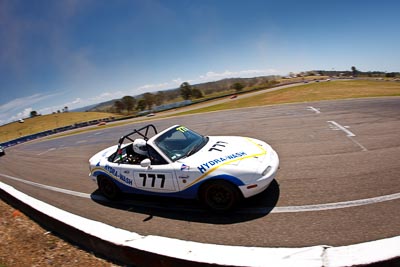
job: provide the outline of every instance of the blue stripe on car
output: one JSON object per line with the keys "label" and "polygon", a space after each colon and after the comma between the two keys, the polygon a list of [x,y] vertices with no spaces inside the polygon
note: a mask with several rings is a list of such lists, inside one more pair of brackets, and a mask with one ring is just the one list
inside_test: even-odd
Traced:
{"label": "blue stripe on car", "polygon": [[122,192],[127,193],[150,195],[165,196],[183,198],[188,199],[192,199],[197,198],[200,186],[206,182],[213,180],[223,180],[228,181],[237,186],[241,186],[245,184],[241,180],[236,177],[227,174],[210,177],[201,181],[182,191],[174,192],[152,192],[144,190],[139,189],[125,185],[115,178],[111,176],[105,172],[101,171],[96,171],[92,174],[97,177],[100,175],[110,178],[118,187]]}

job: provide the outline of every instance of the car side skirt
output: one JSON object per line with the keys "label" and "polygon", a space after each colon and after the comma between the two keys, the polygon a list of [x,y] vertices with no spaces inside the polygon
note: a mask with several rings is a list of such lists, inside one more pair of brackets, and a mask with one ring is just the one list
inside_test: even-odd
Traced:
{"label": "car side skirt", "polygon": [[189,199],[196,199],[198,196],[198,192],[200,188],[203,184],[212,180],[223,180],[228,181],[235,185],[239,188],[245,184],[236,177],[228,175],[221,175],[210,177],[199,182],[193,185],[192,186],[181,191],[173,192],[153,192],[144,190],[129,186],[121,182],[108,173],[101,171],[97,171],[92,174],[93,177],[103,176],[108,178],[114,182],[123,193],[147,195],[162,196]]}

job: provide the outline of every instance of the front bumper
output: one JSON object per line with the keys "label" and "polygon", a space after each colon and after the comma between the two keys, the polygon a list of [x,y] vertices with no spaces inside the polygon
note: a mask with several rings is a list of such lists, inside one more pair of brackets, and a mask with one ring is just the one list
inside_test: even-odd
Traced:
{"label": "front bumper", "polygon": [[258,194],[264,191],[271,183],[274,180],[276,175],[279,168],[279,158],[276,152],[274,150],[271,157],[271,159],[272,159],[270,163],[263,172],[261,177],[260,177],[253,182],[245,185],[239,186],[244,198],[247,198]]}

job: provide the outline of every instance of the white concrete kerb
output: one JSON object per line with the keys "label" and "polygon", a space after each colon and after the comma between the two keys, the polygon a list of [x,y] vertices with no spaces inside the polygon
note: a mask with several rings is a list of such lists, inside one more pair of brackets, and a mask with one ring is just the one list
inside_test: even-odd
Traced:
{"label": "white concrete kerb", "polygon": [[338,247],[317,246],[298,248],[275,248],[230,246],[201,243],[157,236],[143,236],[136,233],[114,227],[101,222],[88,219],[62,210],[27,195],[4,183],[0,182],[0,189],[6,192],[36,210],[81,231],[111,243],[171,257],[190,261],[217,264],[222,266],[226,265],[239,266],[321,266],[334,267],[367,264],[400,257],[400,236],[360,244]]}

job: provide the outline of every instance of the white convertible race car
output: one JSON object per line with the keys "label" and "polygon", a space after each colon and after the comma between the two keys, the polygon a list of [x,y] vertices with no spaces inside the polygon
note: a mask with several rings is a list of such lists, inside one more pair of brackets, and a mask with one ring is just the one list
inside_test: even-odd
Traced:
{"label": "white convertible race car", "polygon": [[253,138],[233,136],[203,136],[183,126],[176,125],[158,133],[154,125],[150,124],[121,137],[118,144],[99,152],[90,158],[90,174],[97,183],[100,191],[105,197],[111,200],[117,199],[121,193],[133,193],[159,195],[187,198],[196,198],[200,200],[211,209],[220,211],[232,209],[242,197],[247,198],[255,195],[266,189],[274,179],[279,165],[279,159],[277,154],[267,143]]}

